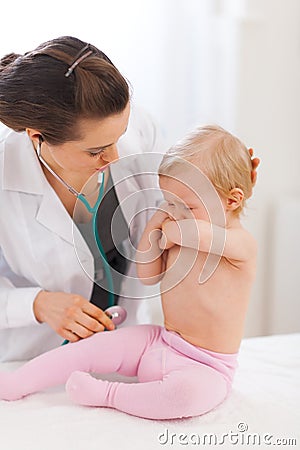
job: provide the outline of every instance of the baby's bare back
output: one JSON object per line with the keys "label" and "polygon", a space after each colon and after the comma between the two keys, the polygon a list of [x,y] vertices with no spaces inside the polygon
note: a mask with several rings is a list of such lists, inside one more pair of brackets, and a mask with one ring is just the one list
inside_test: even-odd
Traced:
{"label": "baby's bare back", "polygon": [[230,261],[223,257],[216,257],[210,261],[210,267],[206,267],[205,276],[209,278],[203,283],[199,285],[199,277],[207,259],[208,254],[191,249],[180,247],[176,245],[168,251],[167,264],[167,271],[161,283],[162,303],[166,328],[180,334],[184,339],[193,344],[212,351],[223,353],[234,353],[238,351],[243,334],[245,316],[255,273],[255,258],[244,261]]}

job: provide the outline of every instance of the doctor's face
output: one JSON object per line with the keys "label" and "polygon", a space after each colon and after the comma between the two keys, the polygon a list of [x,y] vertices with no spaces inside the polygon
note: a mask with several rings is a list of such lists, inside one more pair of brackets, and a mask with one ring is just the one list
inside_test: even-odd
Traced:
{"label": "doctor's face", "polygon": [[118,159],[119,156],[116,145],[119,139],[125,132],[127,128],[130,110],[129,102],[125,109],[119,114],[110,116],[101,120],[93,119],[83,119],[79,120],[78,125],[81,137],[83,136],[81,140],[71,141],[57,146],[53,146],[43,141],[41,154],[54,171],[59,174],[70,173],[78,173],[90,176],[97,171],[102,170],[110,163]]}

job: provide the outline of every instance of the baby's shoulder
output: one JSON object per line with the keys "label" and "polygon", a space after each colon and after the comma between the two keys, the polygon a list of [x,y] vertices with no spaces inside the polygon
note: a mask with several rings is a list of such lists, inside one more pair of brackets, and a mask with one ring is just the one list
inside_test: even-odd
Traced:
{"label": "baby's shoulder", "polygon": [[226,231],[225,256],[230,257],[227,259],[232,259],[237,261],[244,262],[256,260],[257,252],[257,242],[254,236],[247,230],[244,227],[240,226],[241,227],[231,228]]}
{"label": "baby's shoulder", "polygon": [[234,228],[233,229],[227,231],[231,231],[237,235],[241,239],[246,242],[255,247],[257,244],[257,242],[255,238],[252,233],[251,233],[245,228],[241,225],[240,227]]}

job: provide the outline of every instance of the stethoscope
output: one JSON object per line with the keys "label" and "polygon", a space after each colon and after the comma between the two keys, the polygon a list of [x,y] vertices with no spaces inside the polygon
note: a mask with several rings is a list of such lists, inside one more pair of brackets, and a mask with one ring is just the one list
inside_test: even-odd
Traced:
{"label": "stethoscope", "polygon": [[[115,325],[119,325],[125,321],[127,314],[125,309],[120,306],[114,304],[114,288],[112,276],[109,264],[98,233],[97,224],[97,213],[104,194],[105,178],[104,172],[99,173],[98,181],[101,183],[97,199],[93,207],[88,202],[84,194],[79,192],[66,182],[57,174],[54,171],[43,158],[41,155],[41,145],[44,140],[42,136],[40,136],[37,148],[37,155],[40,161],[55,178],[62,184],[76,197],[84,204],[88,211],[92,216],[92,227],[95,240],[102,262],[108,285],[108,307],[104,312],[108,315]],[[69,343],[66,339],[62,345]]]}

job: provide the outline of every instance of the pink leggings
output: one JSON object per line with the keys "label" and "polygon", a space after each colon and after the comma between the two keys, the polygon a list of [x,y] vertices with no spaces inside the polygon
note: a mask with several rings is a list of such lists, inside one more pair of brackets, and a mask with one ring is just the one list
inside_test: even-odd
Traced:
{"label": "pink leggings", "polygon": [[[74,402],[83,405],[109,407],[137,416],[152,419],[170,419],[201,415],[211,410],[225,399],[230,389],[236,365],[236,354],[222,354],[205,350],[190,344],[174,332],[170,332],[159,326],[139,325],[96,334],[89,338],[57,348],[37,357],[11,373],[0,373],[0,398],[6,400],[14,400],[49,387],[66,383],[66,390]],[[91,377],[88,373],[112,373],[114,372],[127,376],[137,376],[139,383],[112,382]]]}

